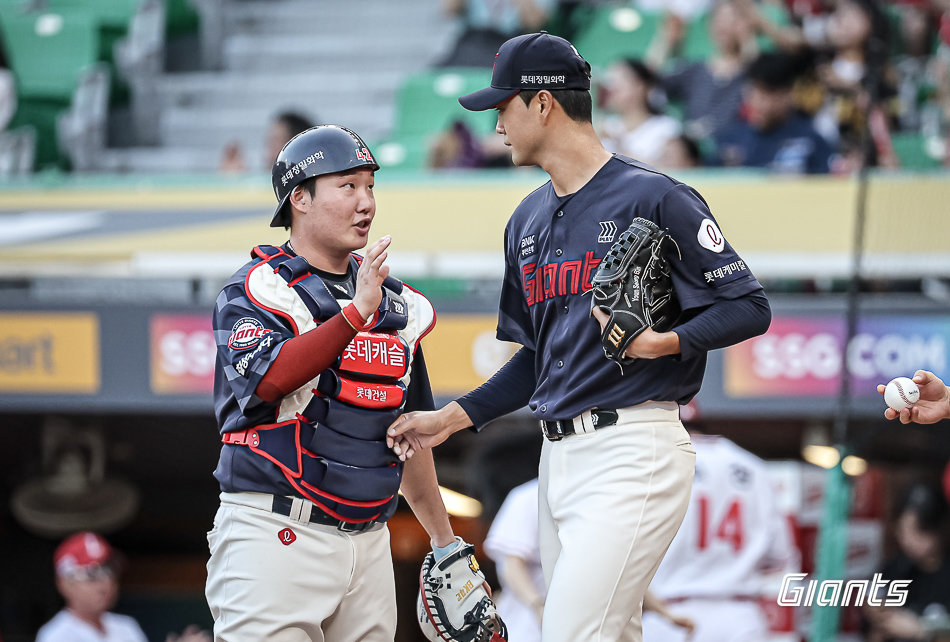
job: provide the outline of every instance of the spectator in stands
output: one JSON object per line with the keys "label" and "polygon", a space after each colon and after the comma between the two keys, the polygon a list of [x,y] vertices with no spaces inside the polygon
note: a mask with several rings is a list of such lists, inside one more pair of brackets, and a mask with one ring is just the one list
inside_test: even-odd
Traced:
{"label": "spectator in stands", "polygon": [[[110,612],[118,597],[118,561],[110,544],[97,533],[83,532],[67,538],[54,552],[54,562],[57,588],[65,601],[65,607],[39,630],[36,642],[97,642],[102,641],[147,642],[146,636],[136,621],[131,617]],[[189,626],[181,635],[169,635],[166,642],[211,642],[210,634]]]}
{"label": "spectator in stands", "polygon": [[603,108],[608,114],[599,125],[598,130],[604,146],[608,151],[622,154],[647,164],[656,164],[661,157],[667,143],[681,134],[681,128],[679,121],[660,112],[665,101],[658,87],[658,76],[641,61],[627,58],[616,62],[608,67],[602,99]]}
{"label": "spectator in stands", "polygon": [[446,14],[458,18],[460,32],[451,51],[437,66],[444,67],[461,66],[480,67],[490,63],[501,44],[510,38],[523,33],[537,31],[544,28],[556,10],[557,0],[442,0]]}
{"label": "spectator in stands", "polygon": [[[707,60],[683,62],[674,66],[669,73],[663,73],[661,84],[671,102],[682,102],[685,131],[698,140],[714,134],[724,125],[732,121],[736,116],[742,101],[743,71],[758,52],[752,23],[744,12],[739,11],[731,0],[719,0],[710,8],[709,31],[714,50]],[[685,34],[683,19],[670,15],[651,44],[646,60],[655,70],[663,70],[682,44]]]}
{"label": "spectator in stands", "polygon": [[950,640],[950,559],[946,554],[946,535],[948,523],[948,506],[940,488],[928,484],[918,483],[911,486],[900,506],[895,525],[895,539],[899,550],[896,556],[885,565],[881,572],[884,580],[910,580],[907,590],[907,599],[904,606],[865,606],[864,613],[870,626],[869,639],[875,642],[901,642],[911,640]]}
{"label": "spectator in stands", "polygon": [[876,157],[867,159],[871,164],[891,166],[895,163],[889,142],[887,114],[883,111],[884,99],[894,95],[892,72],[888,67],[889,23],[876,0],[838,0],[832,11],[806,20],[802,25],[779,25],[773,22],[750,0],[736,0],[759,29],[786,51],[810,50],[819,56],[817,71],[820,82],[820,95],[816,99],[814,122],[817,129],[833,147],[843,141],[853,147],[862,137],[874,110],[882,121],[870,129],[875,138]]}
{"label": "spectator in stands", "polygon": [[897,92],[898,98],[897,115],[899,127],[903,131],[920,131],[926,114],[939,117],[939,107],[936,103],[934,87],[934,71],[931,57],[936,45],[937,29],[937,16],[927,2],[899,3],[894,9],[899,19],[899,26],[897,35],[898,47],[894,62],[894,67],[897,73]]}
{"label": "spectator in stands", "polygon": [[434,138],[429,146],[426,167],[433,169],[466,169],[509,168],[513,167],[510,153],[503,141],[496,135],[480,138],[461,120],[456,120]]}
{"label": "spectator in stands", "polygon": [[796,79],[804,70],[805,61],[799,56],[779,53],[764,53],[749,66],[744,91],[745,100],[742,117],[723,129],[715,139],[715,150],[711,165],[738,166],[766,168],[778,173],[805,174],[829,173],[831,165],[832,150],[807,117],[796,108],[793,91]]}
{"label": "spectator in stands", "polygon": [[701,153],[699,146],[695,140],[685,134],[668,140],[657,162],[657,167],[664,170],[696,168],[702,166]]}
{"label": "spectator in stands", "polygon": [[950,0],[932,0],[942,11],[938,32],[938,44],[936,52],[933,57],[933,78],[936,89],[938,103],[940,107],[939,115],[932,134],[936,138],[943,141],[944,165],[950,166]]}
{"label": "spectator in stands", "polygon": [[[313,122],[306,116],[294,111],[282,111],[273,118],[266,133],[264,154],[260,166],[261,171],[271,168],[277,156],[283,147],[291,138],[313,126]],[[239,143],[233,142],[226,146],[220,168],[223,173],[241,173],[258,169],[254,167],[249,167]]]}

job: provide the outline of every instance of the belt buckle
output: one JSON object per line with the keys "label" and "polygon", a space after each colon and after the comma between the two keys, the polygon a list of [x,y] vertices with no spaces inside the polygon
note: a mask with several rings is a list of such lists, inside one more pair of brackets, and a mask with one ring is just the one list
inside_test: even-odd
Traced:
{"label": "belt buckle", "polygon": [[[540,420],[543,435],[550,441],[559,441],[563,439],[565,435],[562,430],[560,421],[548,421]],[[558,432],[552,434],[549,430],[548,425],[554,425],[557,431]]]}
{"label": "belt buckle", "polygon": [[342,521],[338,521],[336,527],[340,532],[360,532],[370,527],[374,522],[354,523]]}

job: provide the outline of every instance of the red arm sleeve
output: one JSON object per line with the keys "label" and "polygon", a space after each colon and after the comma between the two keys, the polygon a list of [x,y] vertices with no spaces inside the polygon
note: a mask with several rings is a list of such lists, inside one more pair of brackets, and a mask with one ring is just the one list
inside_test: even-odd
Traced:
{"label": "red arm sleeve", "polygon": [[331,365],[355,336],[356,332],[341,312],[315,328],[284,342],[278,355],[258,385],[256,391],[257,396],[267,402],[274,402],[305,384]]}

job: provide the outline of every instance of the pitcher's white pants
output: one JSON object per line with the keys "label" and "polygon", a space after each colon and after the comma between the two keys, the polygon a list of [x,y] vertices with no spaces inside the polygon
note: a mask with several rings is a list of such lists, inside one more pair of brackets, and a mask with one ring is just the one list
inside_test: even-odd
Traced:
{"label": "pitcher's white pants", "polygon": [[[272,496],[258,493],[223,493],[213,528],[208,535],[210,550],[206,595],[214,620],[214,638],[216,642],[393,642],[396,628],[396,605],[394,576],[388,528],[383,525],[362,533],[347,533],[330,526],[300,522],[270,511]],[[293,542],[285,544],[291,538],[283,531],[288,528],[293,532]]]}
{"label": "pitcher's white pants", "polygon": [[541,560],[548,590],[542,625],[542,642],[641,642],[641,616],[643,596],[684,517],[690,497],[695,457],[689,435],[681,423],[676,403],[647,403],[619,410],[619,424],[543,444],[539,475],[539,519]]}

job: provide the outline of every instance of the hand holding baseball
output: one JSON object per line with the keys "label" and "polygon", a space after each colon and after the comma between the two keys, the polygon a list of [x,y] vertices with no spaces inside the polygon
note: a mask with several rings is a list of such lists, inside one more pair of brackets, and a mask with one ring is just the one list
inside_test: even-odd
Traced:
{"label": "hand holding baseball", "polygon": [[[897,409],[890,407],[883,413],[886,419],[891,420],[899,418],[902,424],[907,424],[912,422],[922,424],[931,424],[945,418],[950,418],[950,391],[941,379],[929,371],[918,370],[912,380],[919,390],[919,397],[916,402],[906,407]],[[880,383],[877,387],[878,392],[886,398],[887,386]]]}

